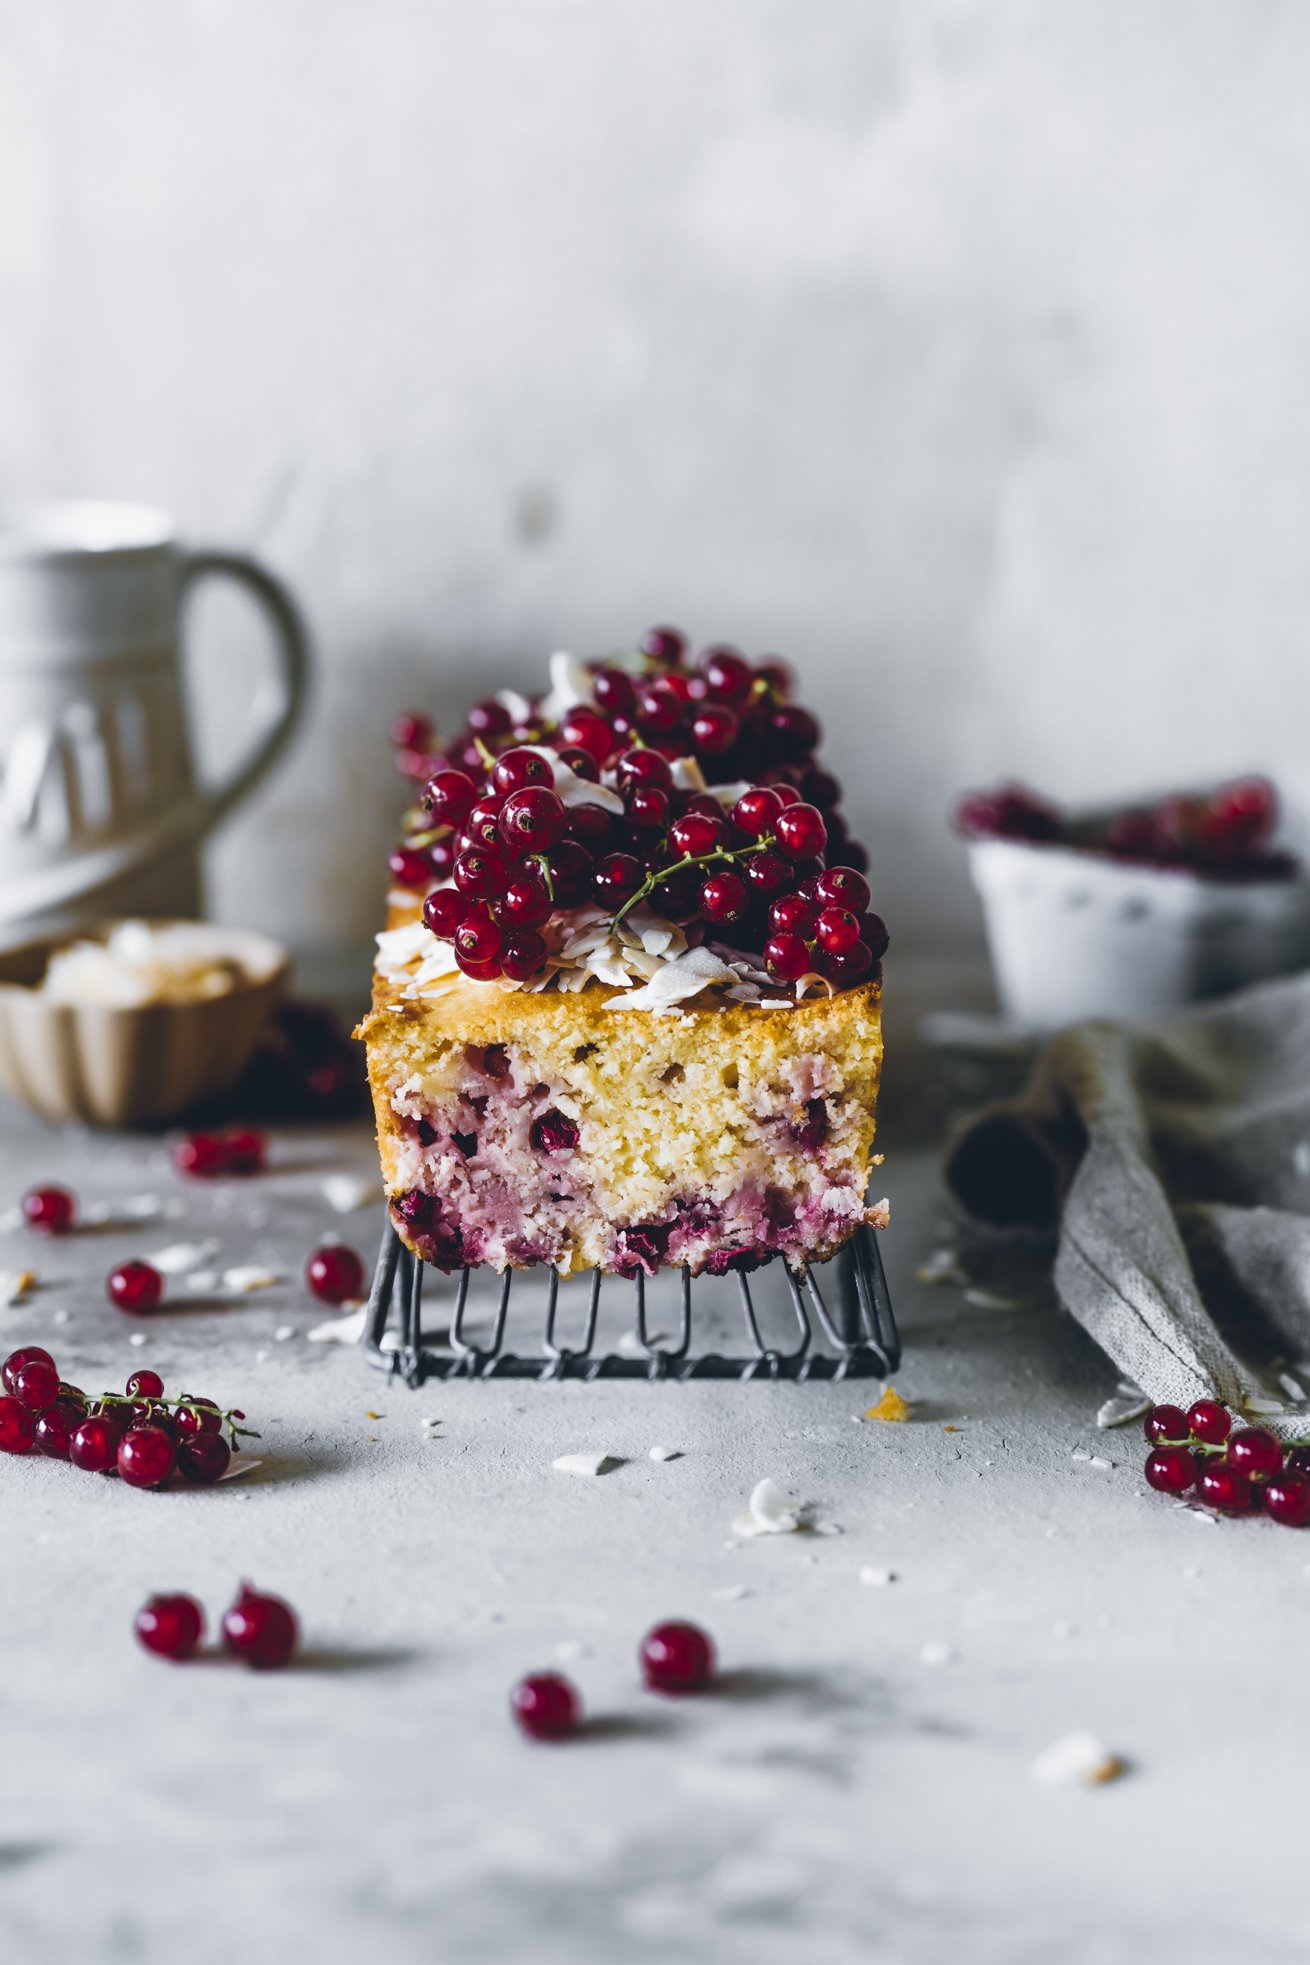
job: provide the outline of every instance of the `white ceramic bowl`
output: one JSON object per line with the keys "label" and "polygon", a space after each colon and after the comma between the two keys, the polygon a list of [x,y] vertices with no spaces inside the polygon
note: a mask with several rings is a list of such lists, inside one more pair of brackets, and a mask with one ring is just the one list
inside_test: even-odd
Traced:
{"label": "white ceramic bowl", "polygon": [[[289,977],[290,963],[285,947],[252,931],[222,929],[222,948],[242,969],[244,978],[222,994],[200,1001],[152,1003],[128,1007],[54,1001],[37,990],[50,955],[67,943],[67,936],[32,941],[0,954],[0,1087],[49,1120],[79,1119],[104,1126],[164,1123],[230,1086],[244,1069]],[[81,931],[79,939],[103,939],[116,924],[107,921]]]}
{"label": "white ceramic bowl", "polygon": [[1000,1001],[1008,1020],[1039,1033],[1092,1016],[1127,1020],[1147,1016],[1310,965],[1310,882],[1301,877],[1236,883],[1205,879],[1187,871],[1129,864],[1066,847],[1009,840],[973,840],[968,847],[971,876],[983,902],[989,947]]}

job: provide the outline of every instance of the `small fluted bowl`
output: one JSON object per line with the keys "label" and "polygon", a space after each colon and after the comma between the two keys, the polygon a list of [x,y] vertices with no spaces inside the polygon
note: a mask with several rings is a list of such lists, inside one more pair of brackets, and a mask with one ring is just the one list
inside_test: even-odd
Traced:
{"label": "small fluted bowl", "polygon": [[[38,989],[50,956],[68,944],[68,935],[29,941],[0,954],[0,1088],[47,1119],[117,1127],[167,1122],[232,1085],[244,1069],[288,981],[291,961],[284,946],[256,932],[226,928],[215,931],[216,951],[239,967],[240,975],[224,993],[200,1000],[123,1006],[52,1000]],[[78,940],[104,940],[116,923],[107,920],[81,932]]]}

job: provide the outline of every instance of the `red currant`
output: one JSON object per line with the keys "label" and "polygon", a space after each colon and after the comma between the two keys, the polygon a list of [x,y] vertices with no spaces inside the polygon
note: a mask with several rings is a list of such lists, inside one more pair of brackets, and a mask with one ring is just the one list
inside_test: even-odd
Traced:
{"label": "red currant", "polygon": [[681,693],[670,686],[666,679],[661,678],[641,687],[637,693],[636,706],[637,720],[643,732],[649,736],[667,736],[677,729],[681,720],[683,701]]}
{"label": "red currant", "polygon": [[14,1376],[12,1391],[19,1404],[29,1411],[38,1412],[52,1404],[59,1395],[60,1381],[58,1372],[54,1365],[38,1357],[23,1365]]}
{"label": "red currant", "polygon": [[266,1142],[261,1134],[251,1129],[229,1133],[226,1142],[228,1171],[236,1175],[251,1175],[263,1171],[266,1159]]}
{"label": "red currant", "polygon": [[776,752],[788,760],[799,760],[809,755],[819,742],[819,728],[815,719],[799,705],[787,704],[774,709],[770,721],[770,728]]}
{"label": "red currant", "polygon": [[647,748],[635,748],[624,751],[617,760],[616,770],[621,791],[637,783],[655,785],[667,791],[672,788],[672,774],[669,762],[657,751]]}
{"label": "red currant", "polygon": [[573,806],[568,812],[567,840],[594,855],[599,856],[609,849],[614,833],[614,824],[610,813],[599,805],[587,803]]}
{"label": "red currant", "polygon": [[889,946],[890,937],[882,917],[874,913],[865,913],[861,919],[862,936],[869,948],[874,961],[880,960]]}
{"label": "red currant", "polygon": [[1149,1444],[1155,1445],[1170,1442],[1186,1442],[1190,1435],[1187,1415],[1175,1404],[1156,1405],[1146,1416],[1143,1423],[1144,1436]]}
{"label": "red currant", "polygon": [[783,809],[783,802],[775,787],[755,786],[740,796],[732,809],[732,821],[751,837],[761,837],[772,830],[776,820]]}
{"label": "red currant", "polygon": [[274,1669],[286,1665],[296,1648],[299,1634],[295,1613],[283,1599],[256,1590],[244,1583],[236,1600],[223,1618],[223,1640],[226,1648],[251,1667],[258,1669]]}
{"label": "red currant", "polygon": [[794,875],[792,865],[773,848],[766,848],[744,861],[744,874],[752,893],[758,899],[769,900],[791,885]]}
{"label": "red currant", "polygon": [[1198,1497],[1215,1508],[1228,1513],[1246,1512],[1254,1505],[1255,1497],[1251,1482],[1246,1474],[1224,1462],[1218,1462],[1202,1468],[1196,1483]]}
{"label": "red currant", "polygon": [[606,711],[623,713],[631,709],[635,701],[635,688],[633,680],[625,671],[611,667],[601,667],[593,677],[593,690],[598,704]]}
{"label": "red currant", "polygon": [[137,1614],[134,1628],[138,1640],[145,1649],[156,1655],[183,1662],[193,1656],[203,1636],[204,1620],[202,1608],[194,1598],[183,1593],[153,1595]]}
{"label": "red currant", "polygon": [[642,637],[638,645],[641,651],[653,659],[670,667],[677,667],[685,660],[687,645],[686,637],[678,629],[665,625],[650,628]]}
{"label": "red currant", "polygon": [[595,759],[591,754],[575,745],[561,744],[557,752],[559,761],[573,771],[574,775],[594,784],[600,782],[600,768]]}
{"label": "red currant", "polygon": [[796,981],[811,970],[812,964],[810,953],[805,941],[795,933],[783,932],[773,936],[766,942],[764,950],[765,964],[770,975],[780,982]]}
{"label": "red currant", "polygon": [[641,1644],[640,1660],[647,1688],[665,1693],[684,1694],[703,1690],[712,1676],[715,1662],[712,1640],[698,1627],[688,1622],[672,1621],[655,1626]]}
{"label": "red currant", "polygon": [[707,756],[719,756],[731,749],[739,734],[738,720],[731,710],[720,704],[707,704],[694,717],[691,727],[691,736],[696,749]]}
{"label": "red currant", "polygon": [[165,1389],[164,1381],[154,1370],[142,1369],[133,1372],[126,1382],[125,1391],[127,1396],[133,1398],[157,1399],[162,1397]]}
{"label": "red currant", "polygon": [[590,897],[594,864],[591,854],[574,839],[564,838],[543,856],[540,863],[554,895],[555,909],[569,909],[580,905]]}
{"label": "red currant", "polygon": [[853,947],[841,952],[821,950],[816,966],[837,988],[844,989],[854,987],[870,975],[874,966],[874,958],[868,945],[858,940]]}
{"label": "red currant", "polygon": [[510,878],[508,866],[501,852],[492,848],[473,846],[460,853],[455,862],[453,873],[455,885],[463,895],[472,900],[494,900],[504,893]]}
{"label": "red currant", "polygon": [[499,822],[502,838],[511,849],[522,852],[546,850],[563,838],[566,824],[566,813],[562,802],[554,790],[542,785],[534,785],[508,796],[501,811]]}
{"label": "red currant", "polygon": [[423,916],[426,925],[439,939],[452,940],[468,907],[467,899],[456,889],[448,887],[439,889],[428,895],[424,905]]}
{"label": "red currant", "polygon": [[730,922],[738,918],[745,909],[747,898],[746,887],[740,876],[730,870],[710,874],[702,884],[700,898],[701,911],[709,922],[717,924]]}
{"label": "red currant", "polygon": [[787,807],[778,815],[773,828],[780,846],[792,859],[807,859],[822,853],[827,840],[827,830],[822,816],[815,806],[799,803]]}
{"label": "red currant", "polygon": [[181,1405],[173,1415],[175,1428],[181,1437],[193,1437],[203,1434],[216,1434],[221,1431],[222,1415],[214,1402],[205,1398],[184,1394],[185,1404]]}
{"label": "red currant", "polygon": [[485,740],[493,740],[507,734],[512,726],[511,715],[504,705],[492,698],[474,704],[467,714],[467,724],[470,731]]}
{"label": "red currant", "polygon": [[571,1150],[578,1144],[579,1128],[575,1121],[556,1108],[552,1108],[532,1121],[529,1137],[532,1147],[539,1152],[554,1153]]}
{"label": "red currant", "polygon": [[467,847],[485,847],[499,853],[502,842],[500,830],[500,814],[505,800],[501,794],[493,794],[479,800],[469,811],[462,831],[456,836],[462,850]]}
{"label": "red currant", "polygon": [[1194,1457],[1186,1448],[1179,1446],[1157,1447],[1148,1457],[1145,1464],[1145,1477],[1149,1486],[1160,1492],[1179,1494],[1184,1492],[1196,1482],[1197,1466]]}
{"label": "red currant", "polygon": [[1281,1444],[1274,1435],[1264,1428],[1250,1427],[1233,1432],[1228,1438],[1226,1457],[1229,1464],[1244,1474],[1260,1479],[1278,1473],[1284,1464]]}
{"label": "red currant", "polygon": [[553,772],[547,759],[538,751],[521,747],[514,747],[503,752],[497,760],[492,772],[493,788],[504,797],[532,786],[550,787],[553,782]]}
{"label": "red currant", "polygon": [[819,910],[813,903],[798,893],[782,895],[772,903],[769,910],[769,925],[774,934],[794,934],[804,939],[810,938],[813,934]]}
{"label": "red currant", "polygon": [[688,857],[705,857],[718,846],[723,830],[721,819],[699,811],[689,811],[671,825],[668,838],[671,853]]}
{"label": "red currant", "polygon": [[210,1178],[227,1172],[228,1164],[226,1143],[215,1135],[200,1133],[191,1135],[175,1144],[172,1150],[173,1163],[180,1172],[199,1178]]}
{"label": "red currant", "polygon": [[128,1314],[148,1314],[156,1309],[163,1297],[164,1281],[159,1271],[146,1261],[132,1260],[120,1265],[110,1273],[106,1284],[108,1298],[115,1307]]}
{"label": "red currant", "polygon": [[447,769],[438,772],[430,779],[424,791],[422,803],[430,812],[436,824],[457,828],[465,822],[477,799],[477,788],[473,779],[462,770]]}
{"label": "red currant", "polygon": [[118,1449],[124,1430],[120,1422],[105,1412],[84,1418],[72,1435],[70,1441],[70,1457],[74,1465],[85,1471],[108,1472],[116,1466]]}
{"label": "red currant", "polygon": [[637,832],[662,833],[668,824],[670,807],[668,793],[658,786],[637,784],[629,793],[625,801],[625,814],[631,827]]}
{"label": "red currant", "polygon": [[699,666],[712,696],[724,702],[734,702],[743,698],[749,693],[752,681],[751,667],[735,649],[722,645],[715,645],[704,650],[699,659]]}
{"label": "red currant", "polygon": [[1310,1523],[1310,1481],[1304,1473],[1284,1470],[1268,1480],[1263,1489],[1263,1503],[1265,1511],[1275,1520],[1285,1525],[1299,1527]]}
{"label": "red currant", "polygon": [[60,1397],[40,1413],[35,1425],[35,1443],[38,1450],[50,1457],[69,1460],[72,1437],[86,1417],[85,1407],[71,1399]]}
{"label": "red currant", "polygon": [[130,1485],[142,1488],[155,1488],[163,1485],[174,1470],[176,1455],[175,1441],[161,1427],[150,1425],[134,1426],[122,1436],[118,1446],[116,1462],[119,1476]]}
{"label": "red currant", "polygon": [[543,925],[552,912],[551,899],[540,873],[535,868],[510,884],[503,895],[495,904],[493,910],[496,919],[507,929],[536,929]]}
{"label": "red currant", "polygon": [[11,1395],[0,1396],[0,1451],[15,1454],[28,1452],[34,1444],[36,1420],[35,1415]]}
{"label": "red currant", "polygon": [[847,954],[861,941],[860,924],[856,916],[846,908],[828,905],[820,912],[815,928],[816,939],[827,953],[841,955]]}
{"label": "red currant", "polygon": [[863,914],[870,906],[870,891],[867,881],[856,870],[843,866],[828,868],[819,876],[815,888],[815,898],[821,905],[838,907],[849,910],[857,916]]}
{"label": "red currant", "polygon": [[55,1361],[48,1351],[38,1346],[31,1345],[18,1348],[6,1357],[0,1374],[5,1390],[10,1394],[14,1393],[16,1376],[26,1365],[35,1362],[43,1362],[55,1370]]}
{"label": "red currant", "polygon": [[614,745],[614,736],[609,722],[595,711],[579,707],[568,712],[563,720],[560,733],[564,744],[579,748],[597,764],[605,763]]}
{"label": "red currant", "polygon": [[466,910],[453,939],[457,959],[478,963],[491,962],[499,956],[504,940],[503,930],[483,905]]}
{"label": "red currant", "polygon": [[429,884],[432,871],[430,862],[426,854],[415,849],[399,848],[391,852],[388,859],[388,869],[392,879],[397,885],[407,887],[421,887]]}
{"label": "red currant", "polygon": [[532,928],[522,928],[514,930],[505,941],[499,959],[502,974],[513,981],[525,982],[540,974],[546,964],[547,948],[543,937]]}
{"label": "red currant", "polygon": [[217,1482],[227,1470],[232,1456],[228,1441],[218,1432],[204,1432],[183,1439],[177,1446],[177,1470],[188,1480],[196,1484],[212,1484]]}
{"label": "red currant", "polygon": [[1287,1453],[1285,1461],[1285,1470],[1310,1475],[1310,1444],[1300,1443],[1291,1447]]}
{"label": "red currant", "polygon": [[390,726],[390,740],[397,748],[424,751],[430,749],[434,733],[429,719],[418,713],[410,712],[398,716]]}
{"label": "red currant", "polygon": [[641,863],[629,853],[614,853],[603,859],[596,865],[593,876],[593,891],[597,904],[604,909],[615,911],[626,903],[642,886],[645,876]]}
{"label": "red currant", "polygon": [[67,1189],[54,1184],[30,1190],[22,1196],[21,1207],[24,1219],[29,1227],[51,1235],[59,1235],[67,1232],[73,1224],[76,1210],[75,1198]]}
{"label": "red currant", "polygon": [[581,1703],[575,1687],[559,1673],[547,1672],[526,1676],[514,1687],[511,1696],[511,1711],[522,1730],[532,1738],[540,1740],[559,1740],[575,1732],[581,1721]]}
{"label": "red currant", "polygon": [[1186,1412],[1186,1422],[1192,1435],[1199,1440],[1209,1445],[1222,1445],[1229,1435],[1232,1427],[1232,1417],[1226,1407],[1217,1401],[1203,1399],[1195,1402]]}
{"label": "red currant", "polygon": [[335,1305],[359,1300],[367,1295],[365,1266],[357,1251],[342,1244],[328,1244],[312,1253],[306,1268],[306,1277],[310,1290],[323,1301]]}

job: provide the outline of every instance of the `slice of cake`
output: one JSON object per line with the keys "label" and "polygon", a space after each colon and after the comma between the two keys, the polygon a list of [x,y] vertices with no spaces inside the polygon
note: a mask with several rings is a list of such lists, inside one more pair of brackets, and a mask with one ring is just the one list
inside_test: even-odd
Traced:
{"label": "slice of cake", "polygon": [[688,668],[681,636],[661,628],[633,654],[586,666],[554,657],[549,694],[535,702],[505,692],[470,711],[468,727],[443,754],[418,717],[399,724],[402,768],[426,784],[394,855],[388,929],[379,939],[373,1008],[363,1025],[384,1175],[395,1227],[416,1254],[446,1270],[470,1263],[652,1274],[665,1263],[716,1273],[782,1253],[795,1268],[830,1255],[864,1222],[882,1223],[887,1206],[865,1203],[881,1057],[879,964],[888,939],[838,811],[838,785],[813,763],[818,726],[790,697],[782,665],[751,666],[732,650],[713,648]]}

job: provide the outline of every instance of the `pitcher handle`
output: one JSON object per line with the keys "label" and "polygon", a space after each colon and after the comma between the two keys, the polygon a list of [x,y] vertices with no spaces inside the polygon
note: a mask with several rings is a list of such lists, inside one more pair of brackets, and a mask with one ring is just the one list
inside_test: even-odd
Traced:
{"label": "pitcher handle", "polygon": [[217,786],[197,789],[180,806],[153,818],[128,838],[90,850],[60,867],[43,869],[5,890],[6,905],[13,918],[46,914],[83,901],[98,891],[201,839],[258,783],[285,749],[302,714],[308,687],[309,643],[299,612],[287,589],[256,561],[240,553],[205,549],[183,555],[182,590],[206,575],[225,575],[245,585],[262,606],[275,627],[281,705],[229,777]]}
{"label": "pitcher handle", "polygon": [[309,640],[299,611],[287,588],[255,559],[238,552],[204,548],[185,553],[181,573],[181,597],[199,580],[210,577],[228,578],[243,586],[259,604],[273,627],[279,704],[225,782],[204,791],[204,811],[197,837],[208,832],[263,779],[286,748],[303,713],[309,682]]}

